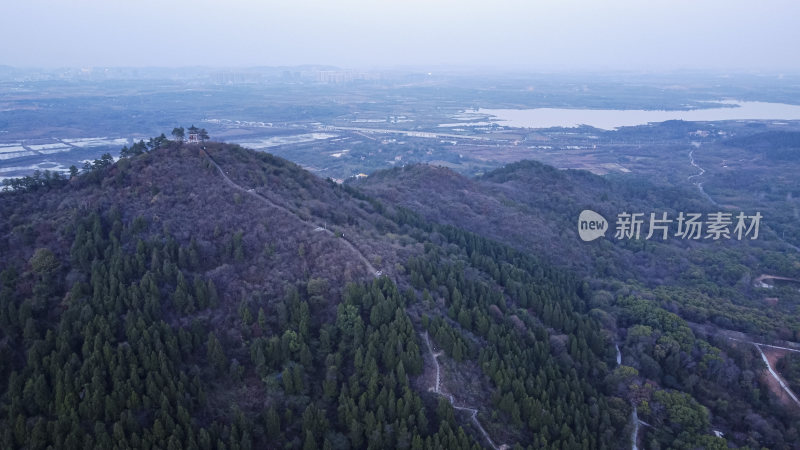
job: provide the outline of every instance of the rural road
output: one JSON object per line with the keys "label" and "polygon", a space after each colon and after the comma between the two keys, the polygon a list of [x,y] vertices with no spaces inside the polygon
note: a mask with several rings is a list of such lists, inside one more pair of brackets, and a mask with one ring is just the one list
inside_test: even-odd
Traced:
{"label": "rural road", "polygon": [[[754,344],[757,349],[758,349],[762,359],[766,365],[770,374],[779,384],[783,389],[796,404],[800,407],[800,401],[797,397],[792,391],[784,382],[780,376],[775,372],[766,356],[762,350],[759,344]],[[782,347],[770,346],[776,348],[793,351],[798,351]]]}
{"label": "rural road", "polygon": [[741,339],[730,336],[725,336],[727,339],[753,345],[757,348],[771,376],[778,382],[781,387],[794,402],[800,407],[800,401],[797,396],[786,384],[773,368],[762,350],[762,347],[766,347],[771,348],[800,353],[800,349],[774,345],[756,342],[744,339]]}
{"label": "rural road", "polygon": [[399,134],[411,137],[430,138],[438,138],[457,139],[479,141],[494,141],[496,140],[484,137],[446,133],[430,132],[409,130],[393,129],[385,129],[358,127],[346,127],[327,125],[319,127],[320,131],[348,131],[360,133],[396,134]]}

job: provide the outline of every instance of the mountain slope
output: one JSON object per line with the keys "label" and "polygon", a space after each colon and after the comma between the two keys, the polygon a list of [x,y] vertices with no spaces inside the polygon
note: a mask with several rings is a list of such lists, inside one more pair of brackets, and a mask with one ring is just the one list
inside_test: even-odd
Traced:
{"label": "mountain slope", "polygon": [[[708,207],[684,191],[628,185],[580,171],[560,171],[537,162],[523,161],[489,173],[476,179],[468,179],[445,168],[417,165],[380,172],[359,183],[358,186],[374,196],[419,212],[431,220],[452,224],[503,241],[521,250],[544,254],[558,264],[567,265],[589,271],[597,256],[617,252],[632,253],[613,241],[613,229],[606,234],[606,240],[598,241],[590,246],[581,242],[577,235],[577,218],[582,209],[591,209],[603,213],[613,228],[613,221],[619,211],[648,211],[655,203],[661,210],[674,211],[678,209],[704,210]],[[621,268],[628,272],[643,265],[653,267],[653,261],[638,261]],[[633,258],[616,258],[622,263]]]}
{"label": "mountain slope", "polygon": [[[390,204],[411,209],[431,221],[453,225],[494,239],[590,277],[598,288],[618,290],[613,280],[631,285],[636,289],[681,291],[670,300],[673,312],[679,301],[681,314],[697,323],[717,319],[729,327],[735,326],[743,331],[763,333],[767,330],[780,330],[784,339],[800,339],[800,323],[793,318],[794,307],[800,300],[796,292],[784,291],[785,301],[773,308],[763,310],[764,292],[754,288],[752,281],[762,274],[779,273],[787,277],[799,276],[800,261],[772,231],[768,219],[762,221],[759,240],[688,240],[672,236],[663,241],[659,235],[646,239],[650,213],[667,213],[672,220],[681,212],[706,214],[718,211],[719,207],[707,203],[694,189],[657,187],[643,180],[597,176],[584,171],[560,170],[536,162],[522,161],[471,180],[444,168],[418,165],[379,172],[356,184],[358,188]],[[598,211],[607,219],[609,228],[604,238],[589,243],[580,241],[577,232],[577,218],[583,209]],[[645,224],[639,239],[618,239],[614,237],[616,216],[621,212],[644,213]],[[673,222],[671,234],[677,229]]]}
{"label": "mountain slope", "polygon": [[[725,433],[729,444],[795,448],[790,444],[798,428],[797,413],[771,391],[769,373],[760,361],[757,346],[742,345],[740,340],[798,346],[800,327],[796,313],[800,300],[797,291],[787,286],[770,289],[754,286],[754,280],[762,273],[798,274],[798,260],[763,222],[759,241],[687,241],[672,237],[666,240],[614,240],[613,220],[618,212],[667,212],[673,219],[679,211],[707,213],[718,210],[704,201],[695,190],[658,188],[642,180],[599,177],[582,171],[562,171],[534,162],[522,161],[471,180],[444,168],[419,165],[378,172],[355,186],[402,212],[405,207],[432,221],[457,227],[496,239],[524,253],[552,261],[555,266],[585,275],[588,311],[619,346],[621,366],[606,380],[607,393],[638,406],[639,415],[662,426],[638,432],[652,445],[685,447],[687,424],[678,425],[666,411],[679,407],[707,408],[710,423]],[[577,217],[583,208],[601,212],[613,226],[604,239],[586,243],[577,238]],[[718,445],[709,441],[704,446]]]}
{"label": "mountain slope", "polygon": [[[529,256],[461,229],[434,224],[373,199],[356,190],[316,178],[288,161],[225,144],[209,143],[205,147],[172,145],[111,164],[103,163],[66,183],[59,180],[33,184],[25,191],[0,194],[0,356],[9,363],[0,367],[2,448],[223,448],[475,448],[494,444],[616,448],[628,407],[600,391],[609,349],[596,320],[587,314],[584,287],[577,279]],[[425,333],[445,354],[438,357],[450,402],[428,389],[434,362],[426,357]],[[452,407],[468,405],[475,417]],[[454,382],[466,375],[473,383]]]}

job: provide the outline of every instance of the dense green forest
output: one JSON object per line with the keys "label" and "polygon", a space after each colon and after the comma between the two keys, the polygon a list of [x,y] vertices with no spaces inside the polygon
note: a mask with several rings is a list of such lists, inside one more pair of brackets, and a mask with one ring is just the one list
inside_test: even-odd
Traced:
{"label": "dense green forest", "polygon": [[[100,159],[69,179],[42,175],[11,185],[12,191],[0,193],[0,361],[0,440],[2,448],[192,448],[415,449],[508,447],[538,449],[629,448],[633,406],[650,427],[639,431],[645,448],[797,448],[799,423],[758,378],[765,368],[754,348],[698,331],[680,315],[693,305],[690,294],[669,300],[676,290],[617,288],[541,257],[451,224],[437,223],[410,209],[375,198],[356,187],[323,181],[285,160],[228,145],[182,146],[161,139],[124,149],[124,158],[115,163]],[[785,357],[779,368],[796,385],[796,361]],[[365,272],[359,253],[364,251],[383,274]],[[444,352],[435,363],[425,337]],[[486,176],[513,181],[515,175],[507,170]],[[442,392],[430,392],[441,365]],[[622,349],[621,365],[615,361],[615,343]],[[716,428],[725,429],[725,439],[713,436]]]}
{"label": "dense green forest", "polygon": [[769,131],[754,134],[747,136],[730,139],[725,142],[728,146],[742,147],[762,152],[769,159],[780,161],[796,161],[800,159],[800,133],[787,131]]}
{"label": "dense green forest", "polygon": [[800,356],[796,353],[788,353],[787,355],[780,359],[776,365],[781,374],[794,392],[800,391]]}
{"label": "dense green forest", "polygon": [[[3,357],[12,364],[3,366],[3,448],[245,448],[280,447],[329,448],[464,448],[474,444],[452,418],[446,404],[432,409],[408,384],[423,368],[415,331],[404,309],[406,299],[387,278],[348,286],[331,322],[310,314],[309,304],[323,302],[324,286],[312,280],[306,286],[289,286],[285,297],[269,306],[244,301],[239,305],[241,342],[233,343],[217,334],[206,313],[220,306],[216,286],[202,277],[203,262],[191,246],[179,246],[171,237],[143,242],[137,235],[142,219],[125,225],[114,210],[104,215],[95,212],[77,220],[69,261],[63,265],[49,249],[39,248],[24,268],[7,267],[2,273]],[[239,389],[265,396],[261,407],[237,404]],[[80,281],[65,285],[67,273]],[[227,257],[234,258],[235,247]]]}
{"label": "dense green forest", "polygon": [[[354,185],[387,204],[410,209],[434,223],[449,224],[498,241],[582,276],[596,288],[617,293],[631,288],[658,301],[662,306],[692,322],[710,322],[722,328],[739,330],[766,339],[800,340],[799,294],[797,290],[780,287],[771,292],[755,285],[754,279],[763,274],[775,274],[800,279],[800,261],[796,252],[787,252],[786,244],[777,239],[778,232],[787,239],[798,232],[792,208],[768,208],[761,203],[730,211],[761,211],[765,218],[759,239],[724,243],[682,240],[673,236],[665,240],[649,239],[615,240],[610,235],[588,246],[577,237],[575,220],[583,209],[598,211],[611,221],[620,211],[665,212],[673,218],[681,211],[715,211],[720,209],[701,201],[695,193],[681,187],[663,187],[641,178],[600,177],[585,171],[561,170],[533,161],[520,161],[471,180],[445,168],[416,165],[379,172]],[[782,301],[765,308],[764,297],[780,297]],[[767,178],[756,180],[739,176],[740,182],[771,183]],[[796,179],[786,181],[797,185]]]}
{"label": "dense green forest", "polygon": [[[2,327],[2,394],[3,448],[386,448],[462,448],[486,445],[449,402],[417,387],[424,368],[420,334],[428,326],[436,342],[446,343],[441,330],[447,329],[458,346],[446,348],[460,360],[475,358],[494,382],[493,403],[500,407],[491,420],[513,419],[513,430],[501,432],[522,446],[613,447],[616,440],[603,397],[586,377],[590,373],[602,373],[603,365],[595,354],[605,351],[596,326],[579,316],[575,282],[516,255],[501,267],[489,255],[510,250],[450,230],[465,255],[478,246],[472,258],[528,296],[525,306],[538,304],[552,322],[573,333],[576,367],[561,366],[550,354],[547,330],[540,325],[523,334],[489,312],[500,292],[483,285],[464,285],[463,268],[441,266],[442,287],[437,286],[428,258],[445,250],[430,242],[432,227],[422,222],[413,226],[393,217],[395,229],[403,228],[430,249],[408,263],[405,293],[388,277],[336,287],[317,277],[286,285],[278,299],[254,291],[232,303],[207,274],[220,264],[243,266],[252,255],[238,232],[224,233],[211,249],[194,238],[183,240],[152,223],[152,217],[136,216],[115,206],[106,211],[75,209],[57,234],[71,239],[68,250],[23,225],[5,224],[8,239],[24,233],[15,254],[29,254],[25,261],[3,259],[0,323]],[[421,320],[418,311],[431,288],[438,296],[449,282],[452,289],[450,312],[440,316],[428,309]],[[61,183],[20,187],[5,196],[57,195],[74,187]],[[78,182],[91,186],[102,183],[112,167],[103,164],[85,169]],[[521,264],[549,284],[546,302],[535,299],[544,293],[512,265]],[[235,329],[220,328],[220,311],[233,312]],[[483,350],[460,335],[474,329],[472,336],[494,343]],[[442,323],[452,315],[459,318],[464,330]],[[531,348],[520,347],[517,334],[524,337]],[[37,245],[48,240],[53,248]],[[563,292],[569,300],[555,300]]]}

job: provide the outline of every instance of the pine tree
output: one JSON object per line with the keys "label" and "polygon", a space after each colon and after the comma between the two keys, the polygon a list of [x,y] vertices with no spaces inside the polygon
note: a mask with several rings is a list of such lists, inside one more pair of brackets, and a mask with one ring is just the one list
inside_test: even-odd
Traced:
{"label": "pine tree", "polygon": [[224,373],[228,365],[227,359],[220,343],[213,332],[208,333],[207,348],[207,357],[209,362],[218,374]]}

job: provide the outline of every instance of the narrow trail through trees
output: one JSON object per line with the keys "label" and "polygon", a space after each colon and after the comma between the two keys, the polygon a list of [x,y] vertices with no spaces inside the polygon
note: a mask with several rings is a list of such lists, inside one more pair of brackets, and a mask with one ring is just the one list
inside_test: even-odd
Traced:
{"label": "narrow trail through trees", "polygon": [[470,412],[472,420],[478,429],[492,448],[496,450],[504,450],[510,447],[505,444],[499,446],[495,445],[488,433],[482,426],[477,416],[478,412],[478,409],[462,406],[457,406],[455,403],[454,397],[450,394],[441,391],[441,370],[437,358],[442,355],[442,351],[434,352],[427,331],[423,335],[423,336],[435,366],[436,374],[435,385],[430,388],[431,391],[448,399],[454,409],[466,411]]}
{"label": "narrow trail through trees", "polygon": [[[321,231],[332,236],[336,236],[333,232],[319,225],[306,220],[301,217],[296,213],[283,206],[275,203],[265,196],[251,189],[246,189],[232,181],[221,167],[207,151],[203,148],[202,150],[219,172],[228,185],[239,191],[252,196],[267,204],[269,206],[277,209],[295,218],[302,223],[316,231]],[[336,240],[350,249],[360,260],[367,268],[372,275],[377,277],[381,275],[381,272],[375,268],[359,249],[343,236]]]}

